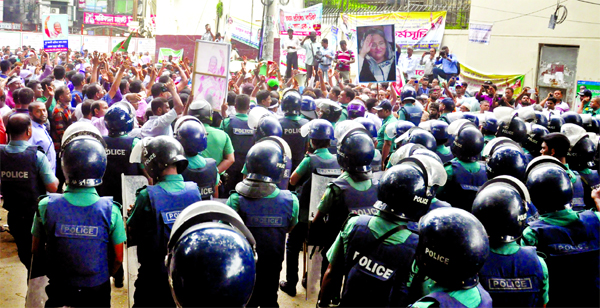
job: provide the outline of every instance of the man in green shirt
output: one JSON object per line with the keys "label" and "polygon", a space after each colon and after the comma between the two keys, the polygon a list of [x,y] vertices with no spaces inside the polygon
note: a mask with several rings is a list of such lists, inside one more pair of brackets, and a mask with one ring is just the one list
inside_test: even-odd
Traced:
{"label": "man in green shirt", "polygon": [[379,105],[372,108],[377,110],[377,114],[380,119],[382,119],[382,124],[378,132],[377,141],[377,147],[376,149],[381,151],[382,157],[382,171],[385,166],[385,162],[392,149],[392,139],[386,133],[386,127],[391,124],[397,121],[397,120],[392,113],[392,106],[390,100],[383,100]]}
{"label": "man in green shirt", "polygon": [[342,114],[339,119],[339,122],[343,121],[347,119],[348,119],[348,114],[347,107],[350,102],[355,98],[355,92],[351,88],[347,87],[341,91],[341,93],[338,98],[338,102],[341,104],[342,110]]}
{"label": "man in green shirt", "polygon": [[586,114],[590,114],[593,116],[600,114],[600,96],[596,96],[598,97],[595,97],[589,101],[589,106],[586,107],[588,108],[584,108],[583,113]]}
{"label": "man in green shirt", "polygon": [[591,91],[587,89],[577,94],[579,95],[580,101],[581,101],[578,109],[578,113],[589,114],[587,113],[592,113],[593,111],[590,105],[591,105],[591,101],[592,95]]}

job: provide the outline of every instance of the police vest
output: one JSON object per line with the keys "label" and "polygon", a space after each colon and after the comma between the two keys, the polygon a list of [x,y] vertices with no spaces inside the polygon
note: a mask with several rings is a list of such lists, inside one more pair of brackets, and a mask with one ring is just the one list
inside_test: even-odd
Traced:
{"label": "police vest", "polygon": [[371,163],[371,168],[372,172],[377,172],[381,171],[382,165],[381,167],[382,161],[382,156],[380,151],[375,149],[375,155]]}
{"label": "police vest", "polygon": [[544,291],[543,287],[544,277],[543,270],[537,255],[535,247],[521,247],[517,253],[510,255],[502,255],[491,252],[482,268],[479,272],[479,276],[482,287],[488,291],[493,300],[494,306],[499,307],[540,307],[544,305],[544,301],[543,297]]}
{"label": "police vest", "polygon": [[449,202],[454,207],[460,208],[470,212],[472,208],[473,201],[478,190],[487,180],[487,175],[485,167],[483,163],[479,162],[480,169],[476,173],[472,173],[466,170],[462,164],[458,161],[452,161],[446,164],[451,164],[454,175],[453,179],[447,183],[444,190],[445,200]]}
{"label": "police vest", "polygon": [[[433,301],[434,303],[433,307],[448,308],[464,308],[468,307],[464,305],[459,301],[452,297],[448,293],[442,292],[433,292],[417,301],[418,302],[429,302]],[[481,297],[481,301],[477,308],[492,308],[492,300],[488,292],[478,283],[477,288]]]}
{"label": "police vest", "polygon": [[112,209],[113,203],[111,197],[102,197],[95,203],[89,206],[76,206],[71,204],[60,194],[50,194],[46,212],[47,244],[48,259],[50,265],[47,269],[49,278],[61,285],[75,287],[95,287],[109,280],[108,256],[108,250],[114,248],[109,245]]}
{"label": "police vest", "polygon": [[169,192],[158,185],[148,186],[146,187],[153,210],[155,229],[151,237],[142,239],[138,245],[138,260],[141,265],[140,272],[142,272],[144,267],[150,271],[156,273],[166,274],[166,268],[164,264],[164,259],[167,252],[167,244],[169,240],[172,227],[180,212],[188,206],[202,200],[196,183],[190,182],[184,182],[186,187],[182,190],[174,192]]}
{"label": "police vest", "polygon": [[202,199],[203,200],[212,200],[213,195],[215,191],[215,185],[217,178],[217,171],[218,173],[216,162],[213,158],[205,158],[206,164],[203,168],[192,169],[186,168],[182,173],[184,180],[187,181],[195,182],[198,186]]}
{"label": "police vest", "polygon": [[599,285],[600,231],[600,222],[593,211],[584,211],[579,213],[579,220],[565,226],[556,226],[540,220],[530,223],[530,227],[538,237],[537,249],[549,257],[546,260],[552,283],[549,296],[551,306],[587,306],[600,307]]}
{"label": "police vest", "polygon": [[37,151],[42,149],[35,146],[28,146],[25,151],[18,153],[9,153],[6,149],[6,145],[0,145],[0,171],[2,187],[2,193],[4,200],[4,208],[8,211],[26,215],[33,217],[38,205],[38,197],[45,194],[45,186],[41,178],[38,174],[39,170],[36,165],[37,159]]}
{"label": "police vest", "polygon": [[306,152],[306,145],[307,139],[300,134],[300,128],[305,124],[309,122],[305,119],[293,120],[285,117],[278,119],[282,127],[283,131],[282,137],[288,144],[292,153],[292,170],[295,170],[302,160]]}
{"label": "police vest", "polygon": [[130,175],[136,175],[140,174],[138,170],[138,165],[129,162],[133,142],[135,137],[126,136],[122,137],[116,137],[102,136],[107,145],[106,153],[107,155],[107,165],[102,184],[96,188],[99,195],[102,196],[112,196],[114,201],[122,204],[122,185],[121,174]]}
{"label": "police vest", "polygon": [[589,174],[579,173],[580,177],[584,184],[591,188],[591,190],[598,188],[600,185],[600,177],[597,170],[589,170],[592,172]]}
{"label": "police vest", "polygon": [[382,218],[367,216],[359,216],[355,226],[348,236],[348,242],[347,253],[345,257],[345,267],[346,279],[342,299],[342,307],[404,307],[408,305],[408,289],[407,284],[418,241],[418,235],[411,233],[403,244],[392,245],[380,244],[371,251],[360,251],[368,248],[377,240],[368,226],[369,220]]}
{"label": "police vest", "polygon": [[576,178],[576,182],[572,184],[573,190],[573,197],[571,205],[572,205],[572,209],[576,211],[580,211],[585,209],[584,192],[583,184],[580,176],[578,172],[574,171],[572,172],[574,173]]}
{"label": "police vest", "polygon": [[401,109],[405,116],[405,120],[411,122],[416,126],[418,126],[421,121],[423,112],[423,110],[421,107],[414,105],[410,104],[412,105],[404,105]]}
{"label": "police vest", "polygon": [[229,118],[230,120],[228,125],[226,131],[230,138],[234,149],[235,163],[229,168],[232,170],[239,170],[241,171],[246,159],[246,155],[250,148],[253,146],[254,142],[253,136],[254,134],[254,130],[249,128],[247,121],[240,119],[233,115]]}
{"label": "police vest", "polygon": [[280,190],[278,195],[273,198],[268,198],[252,199],[239,195],[239,213],[244,222],[254,236],[257,244],[257,254],[267,258],[264,260],[270,260],[272,258],[283,261],[284,257],[286,235],[289,229],[293,213],[293,200],[292,193],[287,190]]}
{"label": "police vest", "polygon": [[454,157],[452,153],[450,152],[446,153],[448,154],[444,154],[440,153],[436,148],[435,153],[438,155],[444,165],[447,162],[451,161]]}
{"label": "police vest", "polygon": [[299,197],[299,222],[308,222],[308,217],[310,205],[312,178],[311,174],[316,174],[321,176],[337,178],[342,172],[335,156],[330,159],[325,159],[313,154],[309,154],[311,170],[308,179],[304,182],[299,191],[300,192]]}
{"label": "police vest", "polygon": [[329,152],[333,155],[337,155],[337,141],[336,139],[332,139],[331,141],[330,139],[330,146],[328,148]]}
{"label": "police vest", "polygon": [[537,209],[533,203],[530,202],[526,205],[528,205],[527,217],[526,222],[529,223],[538,219],[539,219],[539,213]]}
{"label": "police vest", "polygon": [[286,166],[282,177],[279,183],[276,184],[279,189],[284,190],[288,190],[289,182],[290,177],[291,177],[292,166],[292,162],[293,161],[289,160],[286,162]]}
{"label": "police vest", "polygon": [[337,178],[337,179],[331,182],[341,189],[342,195],[342,200],[344,200],[345,209],[350,213],[361,215],[373,215],[378,211],[373,206],[377,200],[377,194],[378,182],[371,179],[372,185],[367,191],[359,191],[350,185],[346,179]]}

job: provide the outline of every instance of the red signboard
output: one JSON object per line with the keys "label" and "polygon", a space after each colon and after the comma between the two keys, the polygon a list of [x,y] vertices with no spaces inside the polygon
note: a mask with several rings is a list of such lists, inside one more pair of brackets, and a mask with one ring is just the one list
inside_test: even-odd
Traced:
{"label": "red signboard", "polygon": [[128,23],[133,20],[133,16],[123,15],[113,15],[98,13],[92,13],[84,12],[84,24],[100,25],[104,25],[119,26],[127,27]]}

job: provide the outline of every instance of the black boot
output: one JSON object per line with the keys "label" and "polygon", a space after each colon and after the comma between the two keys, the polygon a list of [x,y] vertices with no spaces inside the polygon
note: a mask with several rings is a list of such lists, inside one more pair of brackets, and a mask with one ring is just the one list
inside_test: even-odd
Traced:
{"label": "black boot", "polygon": [[280,281],[279,284],[280,289],[287,294],[292,297],[295,297],[296,295],[296,286],[294,285],[288,284],[287,281]]}

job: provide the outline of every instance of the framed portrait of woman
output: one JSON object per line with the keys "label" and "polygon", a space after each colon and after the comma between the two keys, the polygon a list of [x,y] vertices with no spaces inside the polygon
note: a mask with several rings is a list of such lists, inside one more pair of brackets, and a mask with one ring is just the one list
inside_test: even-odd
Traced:
{"label": "framed portrait of woman", "polygon": [[394,40],[395,26],[393,24],[389,25],[358,26],[356,32],[359,75],[359,83],[396,82],[396,61],[395,57],[396,53]]}
{"label": "framed portrait of woman", "polygon": [[231,45],[227,43],[221,43],[197,40],[195,45],[194,60],[192,83],[194,98],[203,98],[209,102],[214,110],[219,110],[227,94],[227,85],[229,73],[229,62]]}

